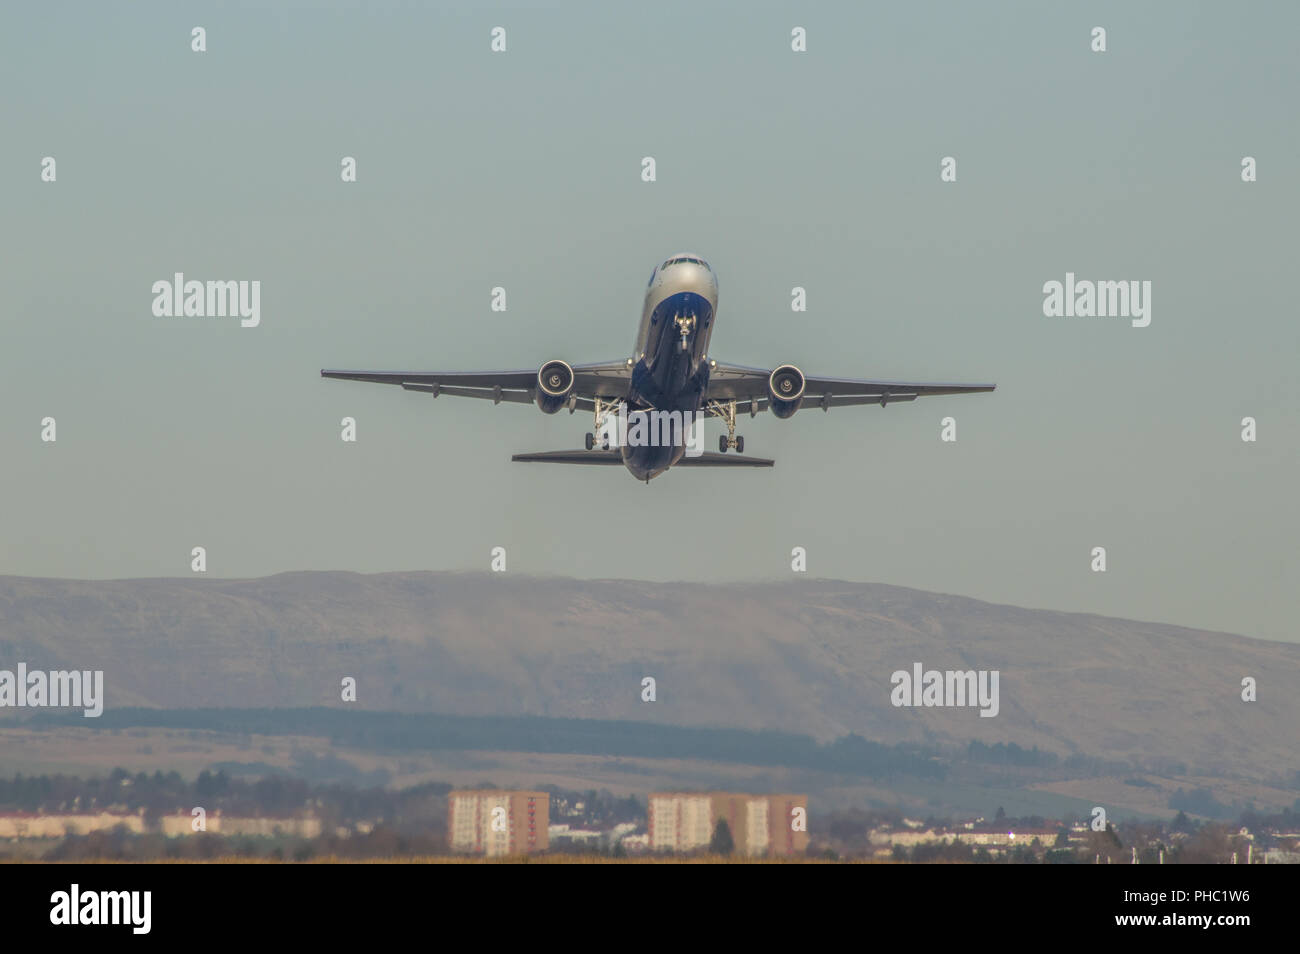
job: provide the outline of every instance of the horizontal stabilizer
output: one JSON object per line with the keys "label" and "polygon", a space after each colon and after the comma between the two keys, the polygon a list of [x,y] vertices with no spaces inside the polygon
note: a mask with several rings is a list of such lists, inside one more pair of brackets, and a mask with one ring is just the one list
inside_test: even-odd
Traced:
{"label": "horizontal stabilizer", "polygon": [[774,460],[770,459],[751,457],[739,454],[725,454],[713,452],[707,452],[697,457],[685,456],[673,467],[693,466],[714,467],[774,467]]}
{"label": "horizontal stabilizer", "polygon": [[[566,450],[512,455],[512,462],[544,462],[568,464],[601,465],[623,465],[621,452],[617,450]],[[673,467],[772,467],[775,462],[770,459],[750,457],[738,454],[725,454],[710,452],[696,457],[685,456]]]}
{"label": "horizontal stabilizer", "polygon": [[580,450],[539,452],[512,455],[512,462],[545,462],[569,464],[604,465],[623,465],[620,452],[613,450],[596,450],[590,451]]}

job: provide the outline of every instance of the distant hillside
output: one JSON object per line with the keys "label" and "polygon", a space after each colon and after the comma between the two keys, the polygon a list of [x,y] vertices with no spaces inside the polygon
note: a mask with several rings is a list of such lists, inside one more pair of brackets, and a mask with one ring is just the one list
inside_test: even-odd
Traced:
{"label": "distant hillside", "polygon": [[[249,580],[158,579],[99,582],[0,577],[0,667],[104,669],[108,707],[340,707],[340,679],[357,678],[359,708],[462,715],[516,715],[616,719],[803,733],[825,740],[854,733],[882,742],[1005,742],[1152,766],[1263,779],[1295,774],[1300,733],[1300,647],[1165,625],[1002,606],[891,586],[812,580],[757,584],[667,584],[523,577],[506,574],[313,572]],[[897,708],[890,703],[890,675],[920,662],[928,669],[1000,670],[1000,714],[980,719],[977,709]],[[1240,701],[1242,676],[1259,681],[1259,702]],[[656,678],[657,702],[641,702],[641,680]]]}
{"label": "distant hillside", "polygon": [[[624,720],[561,719],[532,716],[452,716],[441,714],[375,712],[322,707],[306,709],[173,709],[116,707],[89,722],[80,714],[40,712],[25,725],[36,730],[60,727],[107,730],[142,727],[189,730],[239,736],[325,736],[336,746],[391,753],[448,750],[576,754],[658,759],[685,759],[827,772],[878,778],[902,775],[939,780],[949,773],[944,753],[909,743],[889,747],[851,735],[819,747],[809,736],[774,731],[683,727]],[[1014,750],[1020,761],[1034,764],[1044,758],[1041,752]]]}

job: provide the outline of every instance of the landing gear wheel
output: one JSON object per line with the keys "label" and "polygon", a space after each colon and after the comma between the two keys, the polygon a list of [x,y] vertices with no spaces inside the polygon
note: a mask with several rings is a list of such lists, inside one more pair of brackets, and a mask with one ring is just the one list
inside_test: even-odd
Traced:
{"label": "landing gear wheel", "polygon": [[585,448],[589,451],[594,448],[594,435],[588,431],[585,436]]}
{"label": "landing gear wheel", "polygon": [[[714,416],[722,418],[727,428],[727,435],[719,435],[719,452],[724,453],[730,448],[735,448],[738,453],[743,453],[744,439],[736,435],[736,400],[732,399],[726,402],[714,401],[708,401],[706,410],[707,416]],[[752,409],[754,401],[750,400],[751,414],[755,413]]]}

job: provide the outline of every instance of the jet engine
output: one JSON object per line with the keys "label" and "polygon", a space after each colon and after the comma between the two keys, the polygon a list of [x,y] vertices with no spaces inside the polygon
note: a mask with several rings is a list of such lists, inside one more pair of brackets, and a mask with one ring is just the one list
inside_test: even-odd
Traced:
{"label": "jet engine", "polygon": [[556,359],[548,362],[541,367],[537,377],[536,402],[539,408],[546,414],[555,414],[567,403],[574,386],[574,371],[566,361]]}
{"label": "jet engine", "polygon": [[769,378],[769,406],[775,417],[785,419],[793,416],[802,403],[806,384],[804,374],[794,365],[784,365],[774,369]]}

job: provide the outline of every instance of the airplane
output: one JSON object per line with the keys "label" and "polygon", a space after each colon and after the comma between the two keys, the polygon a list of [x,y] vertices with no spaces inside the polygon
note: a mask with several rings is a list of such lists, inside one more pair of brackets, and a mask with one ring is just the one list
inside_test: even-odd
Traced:
{"label": "airplane", "polygon": [[[771,411],[776,418],[789,419],[802,407],[821,408],[898,403],[924,396],[994,391],[995,384],[942,384],[807,376],[792,363],[770,369],[724,364],[707,355],[718,308],[718,280],[711,266],[699,255],[680,252],[653,269],[646,291],[633,355],[623,360],[573,365],[555,358],[535,370],[480,372],[430,372],[321,370],[321,377],[399,385],[410,391],[537,405],[544,414],[580,410],[594,412],[595,433],[587,432],[584,450],[513,454],[512,461],[570,464],[622,465],[638,479],[647,482],[675,466],[736,467],[772,467],[774,460],[744,456],[744,437],[736,435],[737,414]],[[719,453],[689,453],[684,434],[679,428],[678,439],[659,442],[633,441],[610,447],[609,426],[622,411],[629,419],[675,411],[699,421],[704,417],[719,417],[728,431],[719,437]]]}

